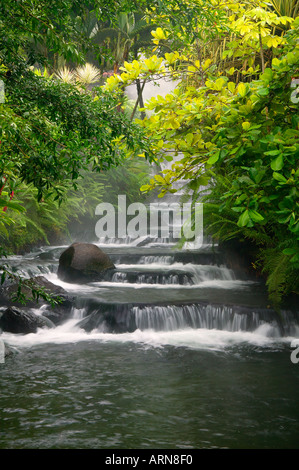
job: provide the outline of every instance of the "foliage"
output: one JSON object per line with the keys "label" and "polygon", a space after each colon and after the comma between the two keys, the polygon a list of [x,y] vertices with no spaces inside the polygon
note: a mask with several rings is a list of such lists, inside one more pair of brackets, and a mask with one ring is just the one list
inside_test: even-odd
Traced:
{"label": "foliage", "polygon": [[[147,142],[138,126],[131,124],[124,114],[115,110],[119,108],[119,98],[99,89],[92,95],[67,83],[63,83],[46,73],[37,74],[29,67],[30,57],[24,53],[28,44],[28,38],[33,37],[37,43],[45,39],[50,50],[64,55],[66,59],[76,59],[70,52],[75,42],[79,40],[76,29],[69,11],[70,6],[81,12],[86,3],[62,1],[45,3],[26,0],[12,3],[10,12],[9,5],[1,6],[4,15],[1,21],[1,31],[0,76],[5,86],[5,103],[0,104],[1,125],[0,129],[1,151],[0,169],[2,206],[12,208],[11,195],[15,195],[17,182],[22,181],[36,187],[39,201],[54,193],[58,200],[62,197],[64,189],[70,182],[75,182],[81,171],[91,166],[94,171],[101,171],[115,165],[130,152],[134,153],[137,142],[147,146]],[[104,12],[109,10],[99,2],[94,2],[94,9],[101,7]],[[115,5],[121,2],[110,2],[110,8]],[[5,220],[6,210],[0,216]]]}
{"label": "foliage", "polygon": [[96,82],[99,81],[100,77],[100,70],[98,69],[94,66],[91,64],[87,63],[83,66],[80,66],[76,69],[74,73],[75,79],[77,81],[83,85],[88,85]]}
{"label": "foliage", "polygon": [[111,21],[110,25],[98,29],[97,33],[93,36],[93,41],[95,41],[103,48],[110,51],[112,59],[114,72],[118,72],[118,67],[122,64],[124,60],[128,60],[131,51],[132,51],[136,59],[139,49],[151,46],[151,37],[150,33],[152,26],[147,24],[147,22],[142,18],[142,14],[137,12],[119,12],[117,19],[117,24]]}
{"label": "foliage", "polygon": [[6,245],[6,250],[15,253],[26,250],[40,243],[64,243],[73,242],[80,231],[89,232],[90,239],[94,239],[95,215],[95,207],[102,202],[109,202],[117,206],[119,194],[126,194],[128,204],[145,199],[139,189],[141,185],[148,181],[149,166],[145,160],[127,159],[116,167],[101,173],[94,173],[90,171],[83,171],[78,180],[76,189],[71,188],[65,193],[61,204],[52,196],[40,202],[37,201],[37,189],[30,185],[20,184],[18,191],[18,204],[24,209],[20,213],[9,211],[10,217],[10,228],[0,235],[0,244]]}
{"label": "foliage", "polygon": [[40,201],[50,189],[60,196],[67,181],[76,180],[80,171],[92,163],[95,170],[100,171],[116,164],[124,155],[120,146],[115,144],[114,139],[125,136],[129,148],[133,151],[135,143],[143,140],[138,127],[130,124],[123,114],[114,111],[119,102],[108,94],[98,90],[95,98],[79,91],[71,85],[39,77],[24,68],[22,76],[13,76],[6,83],[6,103],[0,106],[1,120],[1,170],[2,182],[11,191],[15,189],[15,182],[18,177],[26,183],[31,183],[38,188],[38,196]]}
{"label": "foliage", "polygon": [[[45,236],[50,220],[55,227],[53,211],[63,199],[66,190],[71,186],[76,187],[76,181],[87,168],[99,173],[116,165],[129,154],[134,155],[137,144],[148,148],[148,142],[139,126],[131,123],[124,113],[116,111],[121,107],[120,98],[98,89],[91,94],[80,88],[57,79],[52,73],[60,59],[75,64],[84,64],[86,55],[93,47],[91,39],[79,25],[88,12],[94,12],[99,21],[114,20],[119,10],[126,11],[130,8],[136,8],[134,1],[128,0],[93,1],[49,0],[8,0],[0,4],[0,79],[5,88],[5,102],[0,104],[0,231],[2,241],[15,222],[17,212],[19,225],[28,227],[30,223],[41,236]],[[37,222],[24,212],[23,200],[27,205],[41,219]],[[2,273],[11,276],[5,267]],[[63,216],[58,225],[65,223]],[[37,207],[34,196],[41,205]],[[41,71],[32,70],[33,65]]]}
{"label": "foliage", "polygon": [[[165,97],[159,96],[149,101],[146,107],[152,111],[152,115],[140,123],[155,142],[153,147],[158,159],[173,161],[172,167],[163,171],[140,189],[147,191],[159,187],[161,198],[167,191],[176,192],[174,184],[177,180],[185,180],[187,188],[193,191],[193,202],[203,198],[202,190],[208,187],[209,191],[204,197],[206,204],[205,220],[214,235],[222,239],[251,239],[257,246],[255,266],[267,274],[270,298],[277,305],[282,296],[293,291],[298,293],[299,251],[299,208],[298,204],[299,178],[298,158],[299,154],[299,129],[297,87],[299,55],[298,40],[299,20],[278,15],[265,4],[256,6],[255,2],[222,2],[223,13],[218,10],[219,20],[214,16],[219,37],[223,44],[223,54],[215,60],[211,57],[204,56],[202,44],[207,43],[211,7],[222,3],[217,1],[184,1],[182,7],[182,13],[201,4],[203,18],[190,30],[194,36],[194,48],[190,48],[190,37],[179,21],[179,28],[175,31],[167,13],[162,27],[153,32],[155,46],[175,44],[175,35],[183,40],[181,50],[168,52],[162,57],[155,55],[142,61],[124,62],[123,74],[109,78],[105,87],[112,91],[137,79],[152,80],[156,76],[182,78],[179,86]],[[245,60],[235,75],[235,69],[227,70],[223,65],[229,59],[238,59],[242,55]]]}
{"label": "foliage", "polygon": [[[45,62],[58,53],[66,60],[79,61],[84,62],[86,53],[92,48],[92,43],[85,19],[91,12],[93,17],[102,22],[108,21],[115,21],[119,11],[130,11],[136,9],[136,2],[141,7],[144,1],[122,0],[24,0],[17,1],[12,0],[7,0],[0,5],[0,35],[1,51],[6,50],[9,60],[17,61],[18,56],[26,54],[31,64]],[[32,46],[39,45],[39,49]]]}
{"label": "foliage", "polygon": [[[116,113],[115,109],[119,104],[117,100],[99,90],[95,99],[69,86],[50,79],[53,75],[43,68],[44,72],[33,72],[29,66],[33,64],[40,69],[46,62],[46,58],[31,51],[32,42],[45,46],[48,54],[60,54],[66,61],[84,62],[84,54],[92,46],[89,33],[81,28],[87,14],[93,14],[97,21],[116,21],[119,10],[126,12],[137,7],[136,2],[129,0],[91,1],[72,1],[68,0],[48,1],[24,0],[17,2],[9,0],[1,5],[0,38],[0,78],[4,81],[6,101],[1,108],[1,150],[2,154],[1,174],[7,190],[14,191],[13,176],[18,176],[26,182],[37,186],[40,198],[45,190],[54,187],[59,194],[59,184],[63,181],[76,178],[80,169],[91,163],[102,169],[115,164],[121,155],[119,148],[114,147],[113,137],[128,136],[129,147],[133,149],[135,144],[134,137],[139,143],[141,136],[136,126],[131,126],[121,113]],[[86,64],[76,69],[77,76],[84,72],[86,83],[86,69],[92,65]],[[146,2],[138,2],[139,7]],[[89,76],[88,83],[92,83]]]}

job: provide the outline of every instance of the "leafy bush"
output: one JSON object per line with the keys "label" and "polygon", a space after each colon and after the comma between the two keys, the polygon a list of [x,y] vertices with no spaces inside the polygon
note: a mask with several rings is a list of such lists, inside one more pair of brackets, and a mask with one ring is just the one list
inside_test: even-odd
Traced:
{"label": "leafy bush", "polygon": [[94,237],[95,217],[95,206],[102,202],[109,202],[116,206],[118,202],[118,195],[126,194],[128,204],[143,200],[145,196],[141,194],[139,187],[147,181],[149,173],[149,166],[145,160],[128,159],[118,166],[100,174],[85,170],[78,181],[76,189],[70,188],[64,195],[61,204],[53,196],[37,201],[37,189],[31,185],[21,184],[18,191],[18,204],[15,200],[15,205],[24,209],[20,212],[7,210],[10,222],[9,229],[1,232],[0,243],[7,247],[11,252],[19,252],[41,243],[66,243],[74,241],[73,237],[80,235]]}

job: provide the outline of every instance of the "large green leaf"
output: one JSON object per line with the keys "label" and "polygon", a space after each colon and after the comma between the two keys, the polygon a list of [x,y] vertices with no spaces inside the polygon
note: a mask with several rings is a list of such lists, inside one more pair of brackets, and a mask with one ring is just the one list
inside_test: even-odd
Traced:
{"label": "large green leaf", "polygon": [[284,159],[282,154],[279,154],[276,159],[271,161],[271,169],[274,171],[278,171],[282,169],[284,165]]}

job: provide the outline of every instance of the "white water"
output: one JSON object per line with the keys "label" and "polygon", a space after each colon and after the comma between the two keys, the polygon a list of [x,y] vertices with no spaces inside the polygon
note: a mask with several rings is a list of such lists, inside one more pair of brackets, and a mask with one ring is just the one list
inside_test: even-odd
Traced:
{"label": "white water", "polygon": [[[182,347],[189,349],[225,351],[238,346],[250,345],[254,347],[276,349],[290,343],[292,339],[291,335],[282,338],[277,323],[263,321],[253,310],[246,313],[237,313],[223,304],[218,307],[208,306],[204,308],[186,305],[185,309],[175,305],[162,306],[134,307],[130,315],[135,318],[136,330],[132,332],[112,333],[105,331],[105,323],[89,333],[78,326],[78,322],[89,313],[86,308],[73,308],[71,320],[52,329],[39,329],[36,334],[18,335],[3,332],[2,339],[15,348],[26,348],[42,344],[52,343],[57,344],[91,341],[138,344],[142,347],[162,348],[167,346]],[[235,273],[224,265],[211,265],[175,262],[173,255],[141,255],[135,263],[116,263],[116,277],[111,281],[95,282],[83,285],[68,283],[60,280],[55,272],[48,272],[45,276],[49,281],[63,288],[72,295],[87,298],[94,295],[103,295],[107,292],[115,291],[115,301],[122,298],[124,290],[132,291],[129,297],[134,304],[134,292],[141,292],[138,302],[142,301],[142,292],[160,292],[162,301],[166,288],[168,294],[180,292],[191,292],[197,289],[213,289],[242,292],[251,291],[254,281],[237,279]],[[126,273],[137,272],[142,277],[142,273],[166,273],[172,271],[178,273],[189,273],[195,285],[190,285],[136,282],[131,283],[126,280]],[[46,306],[34,310],[34,313],[42,314]],[[291,332],[299,333],[299,327]],[[34,256],[27,259],[34,260]],[[127,315],[124,308],[123,315]]]}
{"label": "white water", "polygon": [[[162,302],[168,296],[174,301],[165,307],[154,304],[146,310],[137,307],[134,313],[137,328],[134,332],[116,333],[102,332],[101,328],[88,332],[78,326],[78,322],[87,312],[83,309],[73,309],[73,317],[63,324],[51,329],[39,329],[36,334],[18,335],[3,333],[1,337],[10,345],[21,348],[50,343],[60,344],[84,341],[92,341],[120,343],[133,343],[145,347],[161,348],[171,346],[202,350],[225,351],[238,346],[250,345],[254,347],[275,349],[291,342],[292,336],[281,337],[275,322],[268,323],[256,318],[256,328],[252,331],[246,331],[247,314],[232,314],[231,318],[226,306],[222,304],[218,313],[211,307],[211,315],[204,316],[200,328],[196,327],[201,312],[190,310],[191,323],[194,323],[192,328],[186,323],[181,311],[181,307],[175,305],[176,292],[184,292],[191,296],[194,291],[203,289],[218,290],[228,292],[236,292],[240,294],[240,301],[242,301],[242,293],[251,292],[254,281],[238,279],[232,270],[223,265],[199,264],[176,262],[170,251],[176,245],[166,238],[149,239],[145,237],[133,240],[128,238],[108,240],[104,239],[97,240],[95,244],[105,250],[119,250],[120,256],[138,252],[140,256],[138,261],[131,264],[116,262],[116,269],[121,271],[120,276],[115,276],[114,282],[109,281],[97,282],[82,285],[67,283],[60,280],[55,272],[48,272],[44,275],[48,280],[63,288],[72,295],[88,297],[96,294],[104,297],[105,292],[112,292],[111,299],[120,301],[124,291],[129,291],[129,299],[133,304],[142,302],[142,295],[145,291],[150,296],[156,292],[152,302],[156,302],[157,292]],[[172,271],[179,273],[187,272],[192,278],[194,285],[169,284],[141,282],[143,272],[158,273]],[[125,274],[133,271],[139,272],[141,276],[138,282],[128,282]],[[148,250],[155,247],[163,247],[161,255],[147,254]],[[199,248],[202,253],[215,246],[208,242]],[[183,251],[192,251],[198,247],[192,244],[186,244]],[[36,252],[24,258],[35,261]],[[147,242],[145,254],[139,244]],[[42,309],[37,309],[34,313],[42,313]],[[17,262],[23,257],[14,257]],[[61,246],[61,251],[67,246]],[[299,328],[294,330],[299,334]],[[165,163],[168,167],[172,164]],[[157,326],[154,330],[155,321]],[[137,292],[139,295],[137,303]]]}
{"label": "white water", "polygon": [[[153,262],[145,262],[137,264],[115,264],[116,269],[120,269],[128,271],[157,271],[161,270],[166,271],[171,271],[173,270],[187,272],[192,274],[197,282],[199,283],[205,280],[210,280],[211,277],[220,279],[225,280],[235,280],[235,275],[233,271],[225,266],[209,265],[202,265],[198,264],[174,262],[172,264],[166,262],[164,263],[159,260],[159,257],[152,257]],[[167,258],[172,258],[170,257],[164,257]]]}
{"label": "white water", "polygon": [[[140,289],[165,289],[166,284],[168,289],[183,289],[190,290],[202,288],[214,288],[230,290],[236,288],[250,291],[250,284],[254,285],[255,283],[253,281],[231,280],[206,280],[197,285],[173,284],[175,283],[165,284],[138,283],[120,282],[112,282],[114,283],[108,281],[91,283],[92,285],[99,288],[104,287],[115,288],[119,287],[123,288]],[[60,286],[65,287],[67,283],[62,283],[59,281]],[[77,286],[77,290],[78,291],[82,291],[81,286]],[[76,289],[74,286],[73,290],[75,291]],[[87,292],[87,288],[83,289]],[[51,282],[55,283],[54,280]]]}
{"label": "white water", "polygon": [[138,329],[131,333],[113,334],[94,331],[88,333],[76,326],[77,319],[72,319],[64,324],[52,329],[39,329],[37,333],[24,335],[15,335],[7,333],[2,333],[2,339],[12,346],[18,348],[28,348],[49,343],[57,344],[72,343],[83,341],[93,341],[119,343],[132,343],[147,347],[161,348],[167,346],[182,347],[190,349],[218,351],[224,351],[237,346],[242,346],[249,345],[264,348],[278,349],[285,344],[290,344],[294,337],[284,337],[282,338],[272,337],[273,331],[273,326],[266,324],[260,326],[253,332],[238,331],[234,332],[214,329],[192,329],[192,328],[173,331],[154,331],[149,329],[144,331]]}
{"label": "white water", "polygon": [[[59,279],[55,273],[51,273],[44,276],[49,280],[49,281],[63,288],[71,293],[92,293],[98,291],[98,289],[102,287],[114,289],[118,287],[136,289],[165,289],[165,284],[154,284],[138,282],[140,283],[102,281],[83,285],[81,284],[73,284],[65,282]],[[219,289],[232,289],[236,288],[246,290],[250,290],[250,286],[256,284],[252,281],[247,281],[232,279],[205,279],[203,275],[200,281],[193,285],[175,284],[176,283],[167,284],[167,289],[194,289],[215,287]]]}

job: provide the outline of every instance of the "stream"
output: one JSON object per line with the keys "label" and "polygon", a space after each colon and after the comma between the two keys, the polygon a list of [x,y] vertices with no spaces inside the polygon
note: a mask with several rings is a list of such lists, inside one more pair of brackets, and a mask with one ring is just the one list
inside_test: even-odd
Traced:
{"label": "stream", "polygon": [[[69,319],[61,325],[26,335],[3,332],[1,338],[17,352],[0,364],[1,414],[0,448],[163,449],[240,448],[298,448],[299,426],[299,364],[291,362],[291,341],[299,337],[298,323],[293,313],[283,311],[284,327],[283,332],[276,316],[268,309],[265,288],[262,284],[230,269],[225,265],[217,246],[206,244],[197,249],[178,250],[175,245],[164,240],[154,240],[141,246],[127,240],[115,240],[106,244],[98,240],[97,244],[113,259],[116,269],[110,280],[80,285],[64,283],[56,276],[59,257],[66,246],[40,248],[26,255],[10,257],[8,262],[15,271],[27,276],[43,275],[53,283],[61,286],[76,299]],[[42,315],[48,307],[44,305],[33,311]]]}
{"label": "stream", "polygon": [[[62,287],[75,299],[68,319],[62,324],[50,329],[44,328],[29,334],[0,333],[0,338],[15,352],[0,363],[0,448],[7,449],[281,449],[299,448],[299,356],[294,349],[299,337],[298,311],[283,310],[280,317],[269,308],[265,284],[241,270],[233,270],[227,264],[219,247],[204,239],[203,244],[178,248],[170,237],[150,238],[144,240],[125,238],[91,240],[110,256],[116,268],[113,275],[100,282],[72,284],[61,281],[57,276],[59,256],[68,246],[44,246],[22,256],[12,256],[5,260],[15,272],[27,277],[42,276]],[[43,316],[50,307],[42,305],[32,311]]]}

